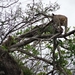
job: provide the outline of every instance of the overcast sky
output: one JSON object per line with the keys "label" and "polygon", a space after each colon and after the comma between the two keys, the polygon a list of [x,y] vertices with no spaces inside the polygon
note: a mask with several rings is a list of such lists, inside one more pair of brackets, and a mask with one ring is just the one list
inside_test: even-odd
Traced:
{"label": "overcast sky", "polygon": [[[75,26],[75,0],[44,0],[40,0],[43,1],[43,3],[48,4],[49,4],[49,1],[51,1],[53,4],[53,2],[57,2],[60,6],[60,9],[57,11],[53,13],[59,14],[62,14],[68,17],[68,27],[70,27],[71,25],[71,27]],[[33,0],[20,0],[20,3],[21,1],[23,6],[26,4],[31,2]],[[39,0],[35,0],[38,1],[39,1]]]}

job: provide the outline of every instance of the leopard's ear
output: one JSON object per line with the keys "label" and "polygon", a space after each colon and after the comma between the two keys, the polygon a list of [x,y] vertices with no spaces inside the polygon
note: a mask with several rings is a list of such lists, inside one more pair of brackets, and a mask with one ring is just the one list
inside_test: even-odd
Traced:
{"label": "leopard's ear", "polygon": [[53,16],[56,14],[52,13],[52,17]]}

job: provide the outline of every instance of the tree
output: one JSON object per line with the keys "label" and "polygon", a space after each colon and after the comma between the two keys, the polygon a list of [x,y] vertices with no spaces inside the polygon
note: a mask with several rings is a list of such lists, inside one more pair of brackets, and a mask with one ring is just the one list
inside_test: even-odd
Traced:
{"label": "tree", "polygon": [[[21,5],[17,3],[15,3],[19,1],[17,1],[15,0],[13,3],[6,6],[0,6],[0,8],[4,10],[3,12],[1,11],[0,27],[1,26],[0,36],[1,34],[0,39],[1,39],[0,42],[1,46],[0,47],[0,67],[3,67],[1,68],[0,69],[0,74],[10,75],[14,74],[15,75],[20,75],[21,73],[25,75],[60,75],[72,75],[72,72],[74,72],[74,68],[72,66],[72,68],[69,66],[73,65],[74,67],[75,63],[74,61],[75,53],[74,51],[75,47],[75,30],[69,31],[65,34],[62,34],[62,30],[58,29],[53,23],[51,20],[51,15],[50,13],[59,9],[60,8],[58,4],[56,3],[52,4],[51,2],[47,7],[44,7],[41,1],[39,3],[35,3],[34,0],[32,4],[28,4],[27,6],[27,10],[24,12],[20,6]],[[6,45],[2,45],[7,41],[8,44]],[[9,37],[11,37],[12,41],[9,40]],[[13,10],[13,6],[16,6],[15,10],[14,8]],[[9,9],[10,9],[10,11],[6,10]],[[9,64],[10,63],[10,66],[8,66]],[[61,34],[60,32],[61,30]],[[8,60],[9,62],[7,62]]]}

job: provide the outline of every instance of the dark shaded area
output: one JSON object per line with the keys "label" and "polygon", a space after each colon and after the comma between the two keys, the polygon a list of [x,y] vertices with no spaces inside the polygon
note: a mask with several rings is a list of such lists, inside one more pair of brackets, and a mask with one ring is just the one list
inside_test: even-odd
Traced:
{"label": "dark shaded area", "polygon": [[8,53],[9,52],[7,52],[2,49],[1,48],[0,46],[0,75],[20,75],[21,73],[21,71],[18,65],[15,61]]}

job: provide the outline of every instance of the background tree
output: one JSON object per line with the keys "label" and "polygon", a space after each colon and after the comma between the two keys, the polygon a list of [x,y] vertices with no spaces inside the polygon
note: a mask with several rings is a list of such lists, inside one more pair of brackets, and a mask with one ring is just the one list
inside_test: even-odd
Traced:
{"label": "background tree", "polygon": [[[27,4],[27,8],[24,10],[22,9],[20,5],[22,5],[15,0],[12,1],[14,2],[10,1],[5,4],[4,3],[6,2],[1,2],[0,10],[1,8],[0,15],[0,42],[1,46],[0,53],[0,63],[2,64],[0,67],[4,67],[2,68],[4,69],[0,68],[0,73],[3,74],[7,75],[5,74],[10,75],[12,70],[13,70],[14,70],[13,72],[12,74],[15,72],[15,75],[19,75],[22,73],[25,75],[72,75],[72,71],[74,74],[74,68],[73,68],[75,64],[74,60],[75,54],[74,49],[75,51],[75,30],[70,31],[68,30],[67,34],[60,34],[59,31],[57,31],[51,22],[51,18],[48,16],[51,16],[52,11],[55,11],[59,9],[60,8],[58,4],[56,3],[52,4],[51,2],[48,6],[44,6],[40,0],[37,4],[34,0],[33,1],[31,4]],[[3,43],[8,40],[8,46],[4,46]],[[9,63],[7,62],[8,58],[11,65],[10,67],[6,66],[6,62],[8,66]],[[9,40],[9,36],[13,37],[12,38],[12,41]],[[8,69],[11,69],[9,73],[8,70]],[[67,37],[67,40],[63,38]],[[14,62],[14,63],[11,62],[11,60]],[[73,65],[72,66],[72,67],[69,66]],[[15,70],[14,69],[14,67],[15,66]],[[43,14],[38,14],[41,13]],[[13,64],[15,63],[15,65],[14,65]],[[12,69],[10,68],[13,67]]]}

